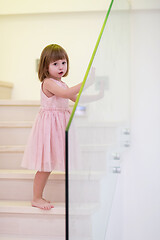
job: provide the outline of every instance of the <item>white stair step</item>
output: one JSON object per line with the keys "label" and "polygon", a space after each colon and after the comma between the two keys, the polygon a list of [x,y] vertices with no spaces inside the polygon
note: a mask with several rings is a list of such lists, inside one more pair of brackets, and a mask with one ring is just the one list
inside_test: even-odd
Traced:
{"label": "white stair step", "polygon": [[40,104],[40,102],[38,101],[24,101],[6,100],[0,100],[0,121],[32,121],[36,118],[35,117],[39,110]]}
{"label": "white stair step", "polygon": [[[104,145],[89,145],[83,146],[85,145],[80,146],[80,151],[79,155],[81,159],[81,164],[80,168],[81,170],[85,170],[90,169],[94,171],[100,171],[106,169],[107,165],[106,163],[106,159],[107,153],[110,148],[110,145],[106,145],[102,144]],[[10,145],[6,145],[4,146],[0,146],[0,169],[21,169],[21,164],[25,147],[25,145],[16,145],[14,146]]]}
{"label": "white stair step", "polygon": [[[40,236],[40,235],[36,237],[32,236],[19,235],[15,235],[11,234],[12,235],[4,234],[0,234],[0,240],[60,240],[65,240],[65,236],[59,237],[58,236],[54,236],[54,239],[53,238],[53,236]],[[91,240],[91,238],[86,238],[88,239],[83,239],[86,240]],[[80,238],[79,240],[81,240]]]}
{"label": "white stair step", "polygon": [[[34,100],[28,101],[30,100],[0,100],[0,121],[33,121],[35,118],[39,110],[40,106],[40,101]],[[70,108],[73,108],[73,104],[74,103],[70,102]]]}
{"label": "white stair step", "polygon": [[[30,201],[32,198],[33,181],[36,171],[26,170],[17,170],[5,169],[1,169],[0,172],[0,189],[2,189],[2,191],[0,195],[0,199],[3,200],[25,200]],[[50,176],[44,191],[44,196],[51,201],[56,202],[64,202],[65,200],[65,176],[64,172],[55,172],[50,175]]]}
{"label": "white stair step", "polygon": [[27,142],[31,128],[33,124],[33,122],[29,121],[25,121],[27,122],[0,122],[0,137],[1,135],[0,141],[0,145],[11,145],[14,143],[15,145],[19,145],[21,144],[25,145]]}
{"label": "white stair step", "polygon": [[33,121],[11,121],[13,122],[8,121],[4,121],[2,122],[1,120],[0,124],[0,128],[28,128],[32,127],[33,123]]}
{"label": "white stair step", "polygon": [[107,166],[107,156],[108,152],[110,149],[112,145],[108,144],[87,144],[85,145],[81,145],[80,147],[80,151],[79,155],[81,160],[80,159],[81,164],[80,165],[82,166],[79,166],[81,170],[86,170],[90,169],[92,171],[102,171],[106,170]]}
{"label": "white stair step", "polygon": [[[51,237],[55,237],[53,239],[61,240],[65,235],[65,207],[64,203],[60,203],[54,204],[54,208],[50,210],[42,210],[37,208],[31,207],[29,202],[23,201],[0,201],[0,240],[2,236],[8,235],[12,240],[11,236],[16,238],[14,239],[20,239],[23,235],[23,239],[36,239],[40,236],[42,237],[39,239],[51,239]],[[76,207],[76,209],[71,209],[70,214],[71,234],[70,238],[78,240],[83,239],[87,240],[91,239],[92,230],[91,223],[92,215],[95,213],[99,206],[96,204],[84,204],[86,205],[81,204],[80,206]],[[75,236],[75,238],[72,237]],[[79,236],[79,238],[76,237]]]}
{"label": "white stair step", "polygon": [[25,146],[23,145],[9,145],[5,146],[7,145],[3,145],[1,146],[0,147],[0,153],[18,153],[16,152],[21,153],[23,153],[25,148]]}
{"label": "white stair step", "polygon": [[[18,214],[27,214],[46,215],[50,215],[54,214],[59,215],[65,215],[65,203],[61,202],[53,203],[54,206],[55,207],[50,210],[44,210],[34,207],[32,207],[30,202],[28,201],[16,201],[0,200],[0,214],[4,213],[8,213],[13,214],[11,213]],[[75,218],[78,215],[90,215],[94,213],[99,208],[99,204],[95,203],[89,203],[91,204],[85,203],[70,203],[69,206],[69,210],[71,217]]]}
{"label": "white stair step", "polygon": [[[52,236],[40,236],[36,237],[30,236],[26,237],[28,236],[21,235],[17,236],[17,235],[0,234],[0,240],[59,240],[65,240],[65,236],[61,237],[56,236],[56,238],[54,235],[54,239],[53,238]],[[70,240],[82,240],[82,238],[81,237],[77,237],[71,238],[70,236]],[[83,240],[93,240],[93,238],[91,237],[83,237]]]}
{"label": "white stair step", "polygon": [[[35,171],[25,170],[11,170],[4,169],[0,171],[0,187],[1,191],[0,198],[2,200],[22,200],[31,201],[32,197],[33,179],[34,179]],[[73,172],[70,176],[69,184],[71,188],[74,188],[74,198],[75,202],[81,201],[82,202],[99,202],[99,191],[100,191],[99,187],[100,181],[104,174],[100,172],[92,172],[88,173],[83,171],[81,172]],[[52,172],[50,176],[44,191],[44,197],[51,201],[56,202],[65,202],[65,172]],[[79,194],[79,190],[76,186],[80,185],[82,186],[86,194]]]}
{"label": "white stair step", "polygon": [[54,237],[64,237],[65,235],[65,208],[63,203],[59,203],[55,204],[54,202],[54,208],[50,210],[42,210],[37,208],[31,207],[29,202],[20,202],[0,201],[0,234],[11,234],[22,235],[30,237],[42,236],[47,237],[45,236]]}
{"label": "white stair step", "polygon": [[[31,180],[33,179],[36,172],[37,171],[31,170],[22,170],[24,169],[18,170],[14,170],[6,169],[8,170],[2,169],[0,169],[0,179],[14,179],[12,178],[17,179],[31,179]],[[63,180],[65,179],[65,175],[64,172],[60,172],[56,171],[58,172],[52,172],[49,178],[51,180]]]}
{"label": "white stair step", "polygon": [[65,213],[65,204],[63,203],[54,203],[54,208],[53,208],[49,211],[45,211],[35,207],[32,207],[30,202],[26,201],[9,201],[5,200],[5,201],[0,200],[0,213],[10,213],[10,214],[14,213],[19,214],[35,214],[40,215],[45,214],[50,215],[54,214],[59,215],[64,215]]}
{"label": "white stair step", "polygon": [[[117,141],[118,135],[119,133],[117,127],[113,126],[103,125],[98,126],[97,124],[92,124],[88,126],[79,125],[76,130],[77,134],[78,143],[84,145],[89,144],[94,145],[101,144],[99,145],[108,144],[115,144]],[[0,122],[0,137],[1,135],[0,141],[0,145],[12,145],[13,143],[18,145],[21,144],[26,144],[33,124],[33,121],[13,121],[13,119],[11,123],[11,121],[6,121]]]}
{"label": "white stair step", "polygon": [[82,144],[87,145],[85,144],[90,144],[94,145],[99,144],[101,145],[106,144],[115,144],[117,141],[117,128],[115,127],[107,126],[103,126],[99,125],[99,126],[92,124],[89,126],[77,126],[77,131],[76,135],[79,143]]}
{"label": "white stair step", "polygon": [[92,222],[94,214],[98,211],[100,206],[99,205],[99,204],[92,203],[94,204],[89,203],[83,204],[84,203],[76,204],[75,205],[71,202],[70,201],[69,208],[69,213],[70,235],[69,239],[71,240],[90,239],[90,240],[93,239],[92,236]]}
{"label": "white stair step", "polygon": [[23,145],[7,145],[9,146],[3,145],[5,146],[0,146],[0,169],[21,169],[21,164],[24,152],[25,146]]}

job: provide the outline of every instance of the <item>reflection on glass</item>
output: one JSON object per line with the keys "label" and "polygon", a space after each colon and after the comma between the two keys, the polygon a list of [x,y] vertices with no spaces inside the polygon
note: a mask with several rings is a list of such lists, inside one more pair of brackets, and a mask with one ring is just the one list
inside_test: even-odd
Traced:
{"label": "reflection on glass", "polygon": [[129,145],[129,64],[129,12],[123,12],[111,11],[100,42],[94,58],[89,67],[89,73],[86,80],[83,91],[77,104],[73,118],[70,122],[69,128],[66,133],[67,137],[68,155],[67,175],[68,180],[67,191],[68,195],[66,195],[68,201],[67,209],[68,213],[67,223],[69,240],[89,239],[92,240],[105,240],[110,212],[117,179],[117,175],[120,171],[120,164],[123,152]]}

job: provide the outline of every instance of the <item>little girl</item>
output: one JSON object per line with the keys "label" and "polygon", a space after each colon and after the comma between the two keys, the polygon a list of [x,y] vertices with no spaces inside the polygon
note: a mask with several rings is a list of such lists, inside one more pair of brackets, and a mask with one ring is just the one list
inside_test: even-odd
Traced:
{"label": "little girl", "polygon": [[45,47],[41,54],[38,73],[39,78],[42,83],[41,86],[41,107],[34,124],[30,135],[29,139],[23,158],[22,163],[22,167],[37,170],[34,180],[33,189],[33,199],[31,203],[33,207],[39,207],[37,208],[48,210],[54,207],[51,203],[43,198],[43,191],[49,176],[52,170],[65,171],[65,130],[70,116],[70,112],[68,104],[69,99],[75,102],[76,98],[81,86],[81,83],[70,88],[61,80],[63,77],[67,76],[69,69],[69,61],[68,56],[65,50],[61,46],[54,44],[52,44]]}

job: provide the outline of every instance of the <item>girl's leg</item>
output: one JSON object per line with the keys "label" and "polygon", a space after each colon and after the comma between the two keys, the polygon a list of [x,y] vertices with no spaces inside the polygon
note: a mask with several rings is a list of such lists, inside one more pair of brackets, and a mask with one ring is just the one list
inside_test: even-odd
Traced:
{"label": "girl's leg", "polygon": [[43,209],[48,210],[54,207],[53,206],[52,204],[48,202],[43,199],[43,191],[47,181],[50,174],[50,172],[41,172],[37,171],[37,172],[34,179],[33,192],[33,196],[32,205],[33,207],[37,207]]}

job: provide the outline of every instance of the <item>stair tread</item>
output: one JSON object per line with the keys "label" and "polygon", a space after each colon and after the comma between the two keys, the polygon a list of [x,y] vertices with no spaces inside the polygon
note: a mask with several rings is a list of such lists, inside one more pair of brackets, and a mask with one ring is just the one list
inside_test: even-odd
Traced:
{"label": "stair tread", "polygon": [[[33,179],[36,172],[37,172],[36,170],[16,169],[0,169],[0,179]],[[104,171],[86,171],[81,170],[83,171],[73,171],[69,173],[69,175],[70,181],[75,180],[89,180],[87,179],[94,180],[99,180],[103,177],[106,176],[106,172]],[[54,171],[50,173],[49,180],[65,180],[65,172],[61,171]]]}
{"label": "stair tread", "polygon": [[[114,144],[88,144],[84,145],[80,145],[80,146],[83,151],[88,151],[86,150],[91,151],[91,150],[94,151],[100,151],[105,150],[109,147],[113,145]],[[23,152],[25,149],[25,145],[0,145],[0,153],[7,152]]]}
{"label": "stair tread", "polygon": [[0,100],[0,106],[40,106],[40,101],[38,100]]}
{"label": "stair tread", "polygon": [[[36,170],[16,169],[0,169],[0,179],[33,179],[36,172],[37,172]],[[69,173],[69,175],[70,181],[75,180],[89,180],[87,179],[94,180],[98,180],[102,179],[102,177],[106,176],[106,172],[104,171],[88,171],[84,170],[86,171],[73,171]],[[49,180],[65,180],[65,172],[61,171],[54,171],[50,173]]]}
{"label": "stair tread", "polygon": [[[18,235],[16,235],[0,234],[0,239],[3,240],[53,240],[53,236],[49,237],[51,236],[36,236],[38,237],[34,236],[36,237],[32,236]],[[63,237],[56,236],[55,238],[54,236],[54,240],[63,240],[65,239],[64,235]],[[92,240],[89,238],[85,239],[87,238],[83,239],[86,240]]]}
{"label": "stair tread", "polygon": [[25,148],[25,145],[1,145],[0,148],[0,153],[7,152],[23,152]]}
{"label": "stair tread", "polygon": [[54,208],[48,211],[49,210],[43,210],[38,208],[32,207],[30,202],[28,201],[8,201],[0,200],[0,213],[17,213],[34,214],[47,214],[51,215],[53,214],[60,215],[64,215],[65,213],[65,204],[63,203],[54,203]]}
{"label": "stair tread", "polygon": [[[61,215],[65,215],[65,203],[63,202],[57,202],[53,203],[54,206],[55,207],[50,210],[44,210],[34,207],[32,207],[30,201],[16,201],[0,200],[0,214],[5,213],[16,213],[23,214],[21,213],[30,214],[47,214],[51,215],[54,214]],[[73,215],[89,215],[93,213],[99,208],[99,204],[97,203],[70,203],[70,214]]]}
{"label": "stair tread", "polygon": [[[23,106],[21,107],[25,106],[24,107],[26,106],[35,107],[35,106],[39,107],[40,105],[40,100],[20,100],[4,99],[0,99],[0,106]],[[69,104],[72,108],[74,105],[74,104],[70,99]]]}
{"label": "stair tread", "polygon": [[[36,172],[35,170],[16,169],[15,170],[13,169],[0,169],[0,179],[14,179],[12,178],[17,179],[33,179],[34,176]],[[59,171],[55,172],[57,171],[51,173],[49,179],[60,180],[64,180],[65,174],[64,172]]]}
{"label": "stair tread", "polygon": [[28,128],[32,127],[33,123],[33,121],[0,121],[0,128]]}

